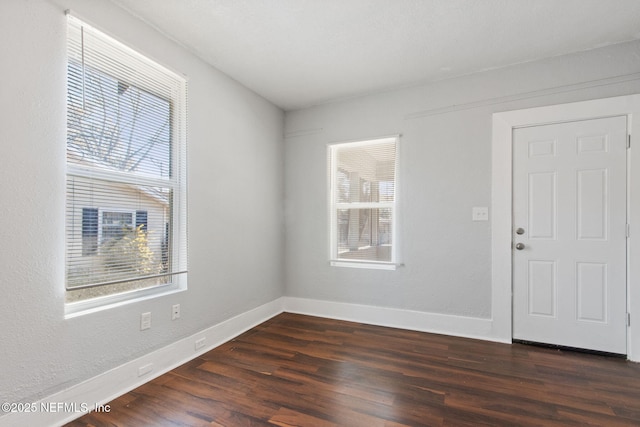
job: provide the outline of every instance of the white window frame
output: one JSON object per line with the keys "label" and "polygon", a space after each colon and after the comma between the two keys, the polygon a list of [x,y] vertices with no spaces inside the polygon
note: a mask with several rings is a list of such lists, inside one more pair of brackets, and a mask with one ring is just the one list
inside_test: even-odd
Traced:
{"label": "white window frame", "polygon": [[[173,192],[171,217],[170,256],[177,264],[170,269],[170,283],[143,289],[138,289],[75,302],[65,303],[65,317],[70,318],[129,303],[187,290],[187,207],[186,156],[187,134],[186,128],[187,90],[187,82],[185,77],[168,69],[162,65],[133,49],[71,14],[67,11],[67,18],[102,34],[121,50],[127,52],[155,68],[158,73],[173,74],[181,83],[181,88],[171,93],[172,109],[172,149],[171,153],[173,172],[169,178],[156,178],[149,176],[132,176],[126,173],[83,166],[67,163],[67,176],[94,178],[124,184],[154,186],[168,188]],[[133,212],[132,218],[135,225],[136,210],[110,208],[99,208],[98,231],[100,240],[102,240],[102,211],[122,211]],[[148,86],[145,80],[130,80],[133,85],[153,93],[154,89]],[[136,66],[132,62],[129,66]],[[121,78],[117,74],[114,78]]]}
{"label": "white window frame", "polygon": [[[398,226],[398,180],[399,172],[398,167],[400,134],[353,141],[345,141],[328,144],[328,160],[329,234],[329,261],[331,266],[355,268],[389,270],[394,270],[401,265],[398,261],[398,243],[399,239]],[[337,176],[338,169],[335,159],[338,149],[385,143],[393,142],[395,147],[394,188],[394,200],[390,202],[360,202],[340,203],[336,202]],[[342,209],[373,209],[390,208],[392,213],[391,230],[392,239],[391,250],[391,258],[389,262],[372,260],[338,259],[338,246],[337,241],[338,237],[337,210]]]}
{"label": "white window frame", "polygon": [[136,218],[136,210],[127,209],[109,208],[98,208],[98,224],[99,238],[99,242],[105,242],[103,216],[105,212],[110,213],[127,213],[132,215],[132,221],[129,225],[133,228],[135,228]]}

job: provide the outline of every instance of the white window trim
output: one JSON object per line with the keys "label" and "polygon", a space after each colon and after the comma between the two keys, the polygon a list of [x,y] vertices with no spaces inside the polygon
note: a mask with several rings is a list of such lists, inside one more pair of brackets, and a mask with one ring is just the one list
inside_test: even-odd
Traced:
{"label": "white window trim", "polygon": [[[399,262],[399,237],[398,216],[399,184],[398,180],[399,172],[399,143],[401,134],[395,134],[359,140],[340,141],[327,144],[328,183],[329,247],[329,264],[333,267],[342,267],[363,269],[394,270],[405,264]],[[334,148],[348,146],[352,147],[365,146],[374,143],[385,143],[391,141],[395,142],[394,193],[394,202],[369,202],[339,203],[335,201],[333,190],[337,184],[337,178],[336,169],[333,164]],[[392,230],[393,242],[391,246],[391,261],[387,262],[368,260],[347,260],[338,258],[337,247],[337,222],[336,209],[363,208],[392,208]]]}
{"label": "white window trim", "polygon": [[[164,73],[172,73],[182,81],[182,89],[172,93],[173,108],[180,108],[180,113],[172,114],[173,141],[171,154],[174,168],[171,178],[159,178],[139,176],[134,179],[120,172],[88,168],[67,163],[67,176],[90,177],[124,183],[164,187],[173,189],[171,230],[171,246],[172,258],[180,259],[175,267],[170,283],[144,289],[140,289],[65,304],[65,318],[71,318],[135,302],[183,291],[187,290],[187,175],[186,171],[187,145],[186,117],[187,101],[187,84],[186,77],[167,68],[152,58],[125,45],[107,32],[99,29],[105,36],[113,39],[123,49],[131,52],[142,60]],[[99,238],[102,239],[102,211],[120,211],[119,209],[99,208],[98,227]],[[68,19],[82,22],[97,29],[84,19],[75,16],[69,11],[64,11]],[[138,81],[134,79],[133,84],[154,94],[153,87],[147,87],[144,80]],[[136,211],[132,209],[134,225]]]}

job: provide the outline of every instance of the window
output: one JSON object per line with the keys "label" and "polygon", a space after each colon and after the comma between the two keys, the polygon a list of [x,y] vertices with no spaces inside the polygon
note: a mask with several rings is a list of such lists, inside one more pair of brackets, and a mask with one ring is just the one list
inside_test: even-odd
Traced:
{"label": "window", "polygon": [[331,250],[330,257],[332,265],[395,269],[396,256],[396,158],[398,136],[372,140],[329,145],[330,185],[330,240]]}
{"label": "window", "polygon": [[147,231],[148,213],[144,210],[131,211],[115,210],[109,210],[93,208],[82,208],[82,255],[85,256],[96,254],[99,241],[103,243],[110,239],[118,239],[123,237],[125,230],[132,230],[135,228],[141,227],[140,231]]}
{"label": "window", "polygon": [[135,227],[134,222],[135,212],[129,211],[125,211],[103,210],[100,215],[101,221],[100,229],[101,235],[101,243],[103,244],[110,240],[122,239],[125,233],[134,229]]}
{"label": "window", "polygon": [[185,288],[186,283],[186,82],[184,78],[166,69],[70,15],[68,25],[66,225],[66,299],[68,303],[82,301],[81,307],[95,306],[154,293],[160,290]]}

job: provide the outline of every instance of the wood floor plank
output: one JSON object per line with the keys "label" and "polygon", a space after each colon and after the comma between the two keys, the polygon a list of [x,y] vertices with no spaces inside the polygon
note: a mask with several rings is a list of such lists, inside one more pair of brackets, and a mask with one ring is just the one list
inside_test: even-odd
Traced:
{"label": "wood floor plank", "polygon": [[512,345],[388,328],[287,313],[283,313],[209,352],[114,400],[109,413],[90,413],[67,426],[347,426],[351,427],[454,426],[640,426],[640,365],[620,359],[516,344]]}

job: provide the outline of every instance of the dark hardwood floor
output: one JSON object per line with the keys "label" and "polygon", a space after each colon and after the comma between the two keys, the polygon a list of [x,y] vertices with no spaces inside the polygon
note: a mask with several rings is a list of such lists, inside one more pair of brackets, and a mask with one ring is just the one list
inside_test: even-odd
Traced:
{"label": "dark hardwood floor", "polygon": [[70,426],[344,426],[640,426],[640,365],[620,359],[517,344],[511,345],[394,329],[285,313],[256,327],[233,340],[112,401],[110,413],[92,413],[72,422]]}

